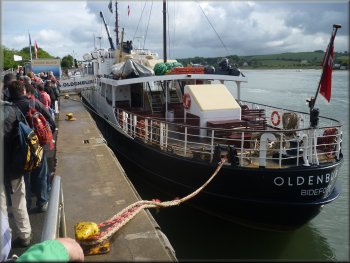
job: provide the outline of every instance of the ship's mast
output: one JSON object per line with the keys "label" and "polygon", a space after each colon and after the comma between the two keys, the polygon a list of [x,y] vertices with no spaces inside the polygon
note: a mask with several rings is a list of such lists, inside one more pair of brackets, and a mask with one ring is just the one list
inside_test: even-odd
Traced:
{"label": "ship's mast", "polygon": [[168,62],[167,61],[167,52],[166,45],[167,47],[166,38],[166,0],[163,0],[163,49],[164,63]]}
{"label": "ship's mast", "polygon": [[116,15],[115,20],[116,18],[115,24],[116,40],[116,46],[120,45],[119,44],[119,32],[118,17],[118,4],[116,0],[115,5],[116,11]]}

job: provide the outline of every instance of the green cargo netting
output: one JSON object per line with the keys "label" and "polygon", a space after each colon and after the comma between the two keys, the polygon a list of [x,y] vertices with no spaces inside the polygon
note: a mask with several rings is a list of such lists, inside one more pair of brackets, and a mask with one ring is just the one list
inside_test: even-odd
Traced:
{"label": "green cargo netting", "polygon": [[161,62],[162,63],[157,63],[154,67],[155,76],[156,75],[164,75],[167,70],[167,65],[166,67],[165,63]]}
{"label": "green cargo netting", "polygon": [[165,62],[167,63],[160,62],[162,63],[157,63],[154,67],[154,68],[155,75],[163,75],[170,72],[171,69],[175,67],[183,67],[183,65],[181,63],[177,62]]}

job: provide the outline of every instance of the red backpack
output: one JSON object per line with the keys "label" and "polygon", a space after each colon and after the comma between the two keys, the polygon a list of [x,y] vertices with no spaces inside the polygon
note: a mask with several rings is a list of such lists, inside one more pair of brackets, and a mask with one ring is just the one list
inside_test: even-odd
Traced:
{"label": "red backpack", "polygon": [[48,143],[50,144],[50,150],[54,149],[53,148],[53,137],[52,132],[48,123],[43,115],[33,107],[30,106],[29,109],[27,116],[27,121],[30,127],[33,129],[39,140],[40,145],[42,146]]}

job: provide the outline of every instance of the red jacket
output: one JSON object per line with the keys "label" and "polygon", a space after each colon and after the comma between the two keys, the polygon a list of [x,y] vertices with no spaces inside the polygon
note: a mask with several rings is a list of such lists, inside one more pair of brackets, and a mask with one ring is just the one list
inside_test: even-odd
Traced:
{"label": "red jacket", "polygon": [[49,95],[44,91],[40,91],[40,100],[42,104],[47,108],[45,109],[49,109],[51,105],[51,100]]}

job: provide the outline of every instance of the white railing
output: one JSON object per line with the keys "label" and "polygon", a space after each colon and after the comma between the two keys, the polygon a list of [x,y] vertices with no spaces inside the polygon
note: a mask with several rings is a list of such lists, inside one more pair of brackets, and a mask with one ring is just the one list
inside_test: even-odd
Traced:
{"label": "white railing", "polygon": [[[271,121],[267,121],[267,130],[235,129],[224,129],[200,127],[207,131],[205,136],[195,133],[191,130],[200,128],[194,126],[169,122],[162,119],[150,118],[120,109],[116,109],[116,115],[118,123],[123,131],[133,138],[137,138],[141,140],[145,143],[157,147],[161,151],[166,151],[187,158],[193,158],[208,162],[216,161],[221,156],[225,156],[231,159],[231,166],[234,160],[237,160],[237,165],[244,167],[253,167],[257,166],[269,168],[279,168],[304,165],[303,166],[317,165],[321,163],[332,162],[339,159],[341,150],[342,134],[342,124],[334,119],[319,117],[324,126],[315,129],[305,128],[305,121],[301,128],[290,130],[284,130],[283,127],[275,127],[271,126]],[[276,108],[265,105],[259,105],[260,109],[264,108],[268,113],[277,110],[284,113],[289,111],[284,109]],[[303,120],[308,120],[308,113],[297,112]],[[231,136],[225,136],[222,134],[228,134]],[[234,156],[230,155],[234,152]]]}

